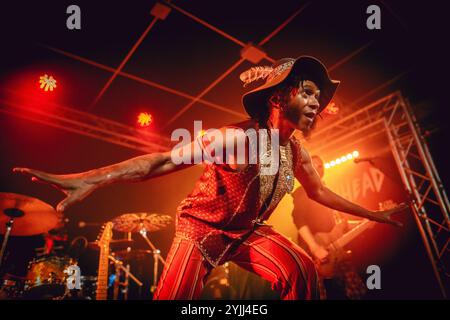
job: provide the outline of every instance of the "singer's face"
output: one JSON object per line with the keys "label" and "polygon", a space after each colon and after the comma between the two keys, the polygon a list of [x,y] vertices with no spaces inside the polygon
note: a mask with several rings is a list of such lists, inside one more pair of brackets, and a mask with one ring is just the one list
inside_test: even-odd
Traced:
{"label": "singer's face", "polygon": [[309,80],[305,80],[300,82],[299,86],[291,90],[284,112],[284,116],[293,128],[300,130],[304,133],[306,133],[311,129],[319,110],[319,101],[320,90],[314,82]]}

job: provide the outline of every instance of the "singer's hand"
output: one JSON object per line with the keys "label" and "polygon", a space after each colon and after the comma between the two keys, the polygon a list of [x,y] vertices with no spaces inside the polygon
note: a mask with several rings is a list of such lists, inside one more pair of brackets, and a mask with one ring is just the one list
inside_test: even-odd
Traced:
{"label": "singer's hand", "polygon": [[403,203],[396,207],[388,210],[376,211],[371,214],[370,217],[371,220],[383,223],[387,223],[400,227],[404,226],[403,225],[402,223],[394,220],[392,220],[392,216],[399,213],[404,212],[410,208],[407,204]]}
{"label": "singer's hand", "polygon": [[84,199],[87,196],[94,190],[94,185],[86,183],[81,174],[56,175],[37,170],[26,168],[14,168],[13,172],[26,174],[30,175],[33,182],[41,182],[49,184],[63,192],[66,196],[57,206],[57,211],[62,212],[69,206]]}

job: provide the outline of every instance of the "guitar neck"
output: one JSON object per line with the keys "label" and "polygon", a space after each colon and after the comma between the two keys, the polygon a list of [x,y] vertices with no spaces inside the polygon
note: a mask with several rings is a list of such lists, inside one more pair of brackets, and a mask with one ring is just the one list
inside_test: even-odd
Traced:
{"label": "guitar neck", "polygon": [[96,296],[96,300],[106,300],[107,298],[107,285],[108,281],[109,253],[109,245],[105,245],[100,247],[100,254],[98,272],[97,281]]}
{"label": "guitar neck", "polygon": [[350,242],[356,237],[362,233],[363,232],[375,225],[375,222],[374,222],[370,220],[365,220],[359,224],[355,227],[346,233],[341,237],[333,242],[332,245],[336,247],[343,247]]}

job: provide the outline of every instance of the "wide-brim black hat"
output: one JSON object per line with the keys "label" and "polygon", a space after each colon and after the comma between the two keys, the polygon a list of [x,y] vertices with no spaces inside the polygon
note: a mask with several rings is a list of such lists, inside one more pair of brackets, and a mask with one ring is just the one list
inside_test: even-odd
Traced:
{"label": "wide-brim black hat", "polygon": [[336,91],[340,81],[331,79],[326,68],[322,62],[315,58],[310,56],[301,56],[296,59],[290,58],[284,58],[275,62],[267,76],[265,84],[244,94],[242,100],[245,109],[252,118],[257,118],[261,113],[263,108],[267,108],[267,102],[275,87],[281,84],[287,79],[292,76],[299,75],[305,80],[313,80],[320,90],[319,103],[319,113],[325,109],[333,97]]}

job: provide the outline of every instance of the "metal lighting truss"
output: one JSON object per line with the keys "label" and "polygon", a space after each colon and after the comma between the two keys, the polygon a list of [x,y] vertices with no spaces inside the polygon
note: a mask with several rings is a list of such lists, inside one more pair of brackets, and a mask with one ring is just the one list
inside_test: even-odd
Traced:
{"label": "metal lighting truss", "polygon": [[428,148],[425,138],[413,113],[409,103],[399,92],[394,92],[323,128],[314,133],[311,141],[305,142],[311,153],[318,154],[326,150],[339,154],[348,150],[354,145],[361,144],[371,137],[381,134],[387,135],[392,153],[399,171],[402,181],[411,201],[410,206],[442,294],[446,299],[450,281],[449,266],[449,231],[450,227],[449,218],[449,202],[443,185]]}
{"label": "metal lighting truss", "polygon": [[0,99],[0,112],[64,130],[93,138],[98,139],[122,146],[141,151],[145,153],[166,151],[169,150],[173,142],[168,138],[144,129],[139,129],[88,113],[64,106],[53,104],[48,108],[49,102],[41,103],[29,100],[18,102],[13,99]]}

